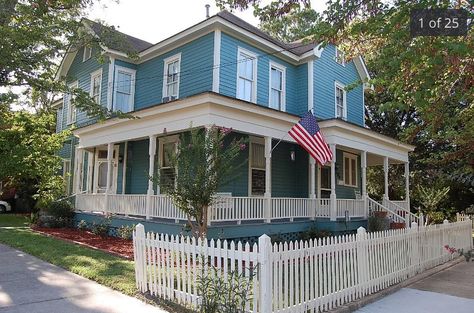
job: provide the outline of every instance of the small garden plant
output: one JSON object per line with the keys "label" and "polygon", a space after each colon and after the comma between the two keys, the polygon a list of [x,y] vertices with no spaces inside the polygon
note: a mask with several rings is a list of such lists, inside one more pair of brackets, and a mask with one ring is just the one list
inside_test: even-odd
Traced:
{"label": "small garden plant", "polygon": [[457,253],[465,258],[466,262],[474,261],[474,249],[469,250],[465,251],[464,249],[457,249],[448,245],[445,245],[444,248],[451,254]]}
{"label": "small garden plant", "polygon": [[106,237],[109,235],[111,228],[111,217],[109,216],[105,218],[100,222],[98,223],[93,222],[91,229],[92,233],[93,233],[102,237]]}
{"label": "small garden plant", "polygon": [[124,225],[120,226],[117,230],[117,233],[120,238],[129,240],[132,239],[133,232],[135,228],[135,224],[131,225]]}

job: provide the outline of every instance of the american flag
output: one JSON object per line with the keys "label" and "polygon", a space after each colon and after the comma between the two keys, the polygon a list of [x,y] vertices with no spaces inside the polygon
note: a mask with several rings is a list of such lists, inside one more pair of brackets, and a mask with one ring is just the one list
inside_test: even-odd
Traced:
{"label": "american flag", "polygon": [[301,120],[290,129],[289,134],[300,145],[316,160],[322,165],[326,164],[332,160],[333,156],[332,152],[322,135],[316,119],[314,115],[309,111],[305,115]]}

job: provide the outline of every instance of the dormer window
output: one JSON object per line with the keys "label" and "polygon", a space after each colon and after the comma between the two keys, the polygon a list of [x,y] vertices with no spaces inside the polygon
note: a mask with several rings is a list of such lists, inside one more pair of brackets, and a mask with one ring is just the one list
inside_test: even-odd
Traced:
{"label": "dormer window", "polygon": [[335,51],[335,58],[336,62],[344,66],[345,66],[345,56],[343,51],[338,48],[336,48]]}
{"label": "dormer window", "polygon": [[92,55],[92,48],[88,46],[84,46],[83,55],[83,62],[84,62],[90,59]]}
{"label": "dormer window", "polygon": [[240,48],[238,49],[237,82],[237,93],[236,97],[239,99],[251,102],[256,102],[256,92],[257,70],[257,59],[256,55],[246,50]]}
{"label": "dormer window", "polygon": [[345,86],[337,82],[335,84],[335,106],[336,118],[347,119],[347,106],[346,93]]}
{"label": "dormer window", "polygon": [[163,102],[171,101],[179,98],[179,88],[180,72],[181,54],[177,54],[164,60],[164,71],[163,94]]}

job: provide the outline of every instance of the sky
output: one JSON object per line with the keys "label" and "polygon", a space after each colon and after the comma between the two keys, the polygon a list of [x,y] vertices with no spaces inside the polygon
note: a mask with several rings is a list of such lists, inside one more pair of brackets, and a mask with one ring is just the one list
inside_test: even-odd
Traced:
{"label": "sky", "polygon": [[[124,33],[147,41],[154,44],[204,20],[206,16],[205,4],[210,4],[210,16],[214,15],[219,11],[215,4],[215,0],[118,0],[101,0],[92,7],[89,11],[88,18],[95,20],[100,20],[105,21],[108,25],[117,27],[118,30]],[[258,26],[258,19],[253,16],[253,11],[250,9],[243,12],[237,11],[233,13],[253,25]],[[325,7],[326,0],[313,0],[312,5],[315,10],[322,12]],[[263,3],[268,3],[270,0],[263,0]]]}

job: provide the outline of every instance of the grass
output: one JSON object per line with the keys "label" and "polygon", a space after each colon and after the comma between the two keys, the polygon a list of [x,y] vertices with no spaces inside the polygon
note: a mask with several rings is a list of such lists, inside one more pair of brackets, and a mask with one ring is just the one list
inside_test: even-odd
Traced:
{"label": "grass", "polygon": [[168,311],[176,313],[186,313],[191,312],[171,302],[160,299],[147,297],[137,291],[135,283],[135,279],[134,262],[97,250],[92,249],[51,237],[48,237],[32,231],[28,226],[28,220],[25,216],[9,214],[0,214],[0,242],[7,245],[23,251],[45,261],[63,268],[69,271],[131,296],[137,297],[141,300],[154,305],[158,305]]}

